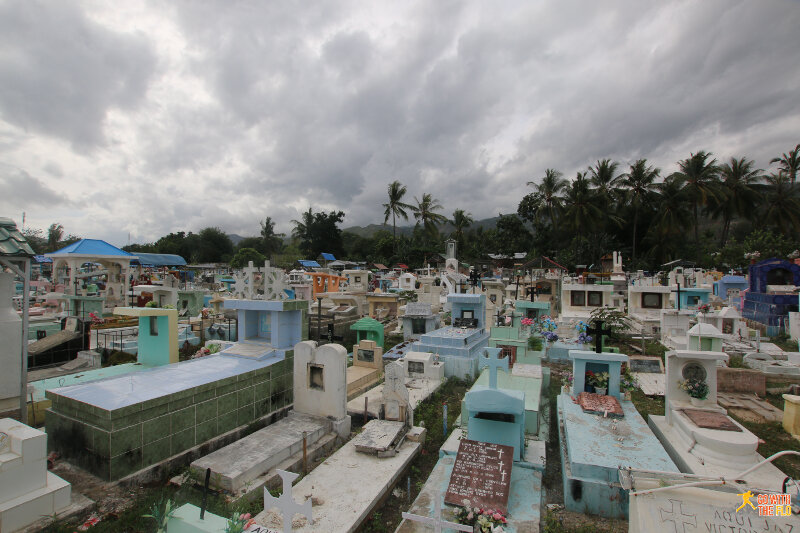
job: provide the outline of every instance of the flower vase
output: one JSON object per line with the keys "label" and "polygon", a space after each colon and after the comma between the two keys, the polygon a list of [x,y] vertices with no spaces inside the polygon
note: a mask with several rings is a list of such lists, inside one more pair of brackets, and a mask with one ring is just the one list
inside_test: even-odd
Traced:
{"label": "flower vase", "polygon": [[693,397],[690,397],[691,404],[694,406],[699,407],[704,405],[704,400],[702,399],[697,398]]}
{"label": "flower vase", "polygon": [[600,395],[606,395],[607,389],[604,387],[595,387],[595,392]]}

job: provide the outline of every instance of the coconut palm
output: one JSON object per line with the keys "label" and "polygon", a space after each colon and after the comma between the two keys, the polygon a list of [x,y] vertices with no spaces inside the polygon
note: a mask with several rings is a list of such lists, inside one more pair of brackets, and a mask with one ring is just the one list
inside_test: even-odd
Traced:
{"label": "coconut palm", "polygon": [[729,161],[719,166],[720,176],[722,180],[718,187],[719,195],[711,202],[712,208],[712,216],[717,217],[721,216],[723,220],[723,226],[720,244],[721,248],[725,246],[728,238],[731,222],[733,216],[742,216],[750,219],[754,207],[761,198],[756,186],[763,178],[763,169],[753,169],[755,162],[744,157],[737,159],[732,157]]}
{"label": "coconut palm", "polygon": [[444,215],[436,212],[444,208],[436,199],[433,199],[431,193],[424,193],[421,200],[415,197],[416,206],[411,207],[418,225],[421,224],[427,232],[431,235],[436,231],[436,226],[448,221]]}
{"label": "coconut palm", "polygon": [[414,210],[412,205],[402,202],[402,198],[406,193],[406,187],[396,180],[388,185],[388,191],[389,201],[382,206],[385,208],[385,213],[384,225],[388,220],[390,214],[393,221],[393,248],[396,253],[396,217],[399,216],[403,219],[408,221],[408,215],[407,210]]}
{"label": "coconut palm", "polygon": [[452,235],[459,244],[459,248],[461,246],[463,239],[463,233],[470,225],[474,223],[474,219],[472,218],[470,213],[466,213],[461,209],[456,209],[453,213],[453,218],[450,222],[454,227],[454,231]]}
{"label": "coconut palm", "polygon": [[632,258],[632,263],[636,257],[636,241],[639,210],[650,198],[654,194],[656,189],[655,182],[660,173],[660,169],[647,165],[647,160],[643,158],[638,160],[630,166],[629,172],[625,173],[620,176],[619,184],[624,190],[623,194],[627,203],[633,207],[634,211],[633,221]]}
{"label": "coconut palm", "polygon": [[649,239],[653,243],[657,255],[662,255],[680,241],[679,238],[688,227],[691,219],[687,199],[687,191],[683,185],[681,179],[675,175],[671,175],[662,183],[655,186],[659,194],[659,199],[656,212],[650,228]]}
{"label": "coconut palm", "polygon": [[766,183],[763,206],[761,211],[763,214],[759,217],[766,225],[775,227],[779,232],[791,237],[800,227],[800,200],[791,182],[790,177],[785,173],[780,171],[766,177]]}
{"label": "coconut palm", "polygon": [[562,200],[561,195],[568,184],[567,180],[562,178],[563,174],[556,169],[548,168],[545,172],[545,176],[540,184],[530,181],[526,184],[534,187],[542,206],[546,208],[550,221],[551,227],[555,225],[556,215],[561,210]]}
{"label": "coconut palm", "polygon": [[788,156],[785,152],[780,158],[773,158],[770,162],[770,164],[779,163],[779,170],[785,174],[790,181],[792,188],[794,185],[796,180],[798,169],[800,169],[800,143],[793,150],[789,151]]}
{"label": "coconut palm", "polygon": [[52,223],[48,228],[47,235],[47,246],[49,251],[52,252],[56,251],[58,248],[59,242],[61,242],[63,238],[64,232],[63,226],[58,223]]}
{"label": "coconut palm", "polygon": [[590,181],[593,186],[596,193],[600,195],[602,200],[609,205],[616,195],[621,176],[616,175],[616,171],[618,167],[618,163],[608,159],[597,160],[594,167],[588,167],[590,174]]}
{"label": "coconut palm", "polygon": [[593,192],[589,186],[590,181],[586,172],[578,172],[576,178],[566,189],[564,197],[564,207],[561,219],[566,227],[583,236],[586,229],[598,227],[604,217],[604,212],[600,205],[600,197]]}
{"label": "coconut palm", "polygon": [[716,159],[710,159],[712,154],[704,151],[700,151],[686,159],[678,162],[679,171],[673,175],[680,181],[687,194],[693,206],[693,221],[696,252],[698,260],[701,254],[699,243],[699,210],[701,206],[705,206],[714,195],[715,184],[718,180],[718,168],[716,164]]}
{"label": "coconut palm", "polygon": [[294,220],[290,221],[295,225],[292,231],[292,237],[302,240],[305,239],[309,236],[314,220],[313,209],[309,207],[308,211],[304,212],[301,217],[301,220]]}

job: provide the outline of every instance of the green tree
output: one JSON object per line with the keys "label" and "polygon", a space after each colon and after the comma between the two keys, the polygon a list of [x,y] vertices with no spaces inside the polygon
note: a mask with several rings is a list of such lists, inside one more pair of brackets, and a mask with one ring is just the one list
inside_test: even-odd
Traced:
{"label": "green tree", "polygon": [[545,170],[545,175],[540,184],[530,181],[526,184],[534,187],[539,198],[539,202],[546,211],[549,219],[549,223],[551,227],[555,226],[557,215],[561,207],[562,200],[561,195],[568,184],[567,180],[562,178],[563,174],[555,169],[549,168]]}
{"label": "green tree", "polygon": [[771,258],[786,258],[788,254],[797,249],[797,243],[791,240],[781,233],[763,229],[756,229],[745,238],[742,243],[742,248],[745,253],[760,252],[760,259],[763,260]]}
{"label": "green tree", "polygon": [[231,240],[222,230],[217,227],[208,227],[201,230],[198,235],[196,253],[196,261],[203,263],[210,263],[227,262],[232,258],[233,252],[233,244]]}
{"label": "green tree", "polygon": [[[393,238],[396,242],[396,217],[400,217],[405,220],[408,220],[408,214],[407,210],[413,210],[413,206],[402,201],[403,198],[406,193],[406,187],[396,180],[389,184],[388,191],[389,201],[382,206],[385,208],[384,216],[385,214],[384,225],[388,221],[390,214],[393,222]],[[393,245],[395,249],[396,253],[396,246]]]}
{"label": "green tree", "polygon": [[63,226],[59,223],[53,223],[48,227],[47,234],[47,246],[48,252],[53,252],[59,249],[59,244],[62,240],[64,235],[64,230]]}
{"label": "green tree", "polygon": [[770,162],[770,164],[779,163],[779,170],[785,174],[789,179],[792,187],[794,187],[798,170],[800,167],[800,143],[795,148],[787,153],[782,154],[782,157],[773,158]]}
{"label": "green tree", "polygon": [[236,253],[230,263],[232,268],[242,268],[252,261],[254,265],[263,265],[267,258],[257,250],[253,248],[241,248]]}
{"label": "green tree", "polygon": [[763,178],[763,170],[754,168],[755,162],[744,157],[738,159],[731,157],[730,161],[720,165],[719,170],[722,180],[718,188],[719,193],[711,202],[711,212],[713,217],[722,217],[723,225],[719,248],[724,248],[727,242],[731,223],[734,216],[749,218],[753,211],[753,207],[760,202],[760,194],[755,186]]}
{"label": "green tree", "polygon": [[323,252],[328,252],[337,255],[342,255],[344,249],[342,231],[337,225],[343,221],[345,215],[343,211],[322,212],[314,213],[310,207],[303,215],[303,221],[292,220],[295,225],[293,236],[300,240],[299,249],[310,258],[316,258]]}
{"label": "green tree", "polygon": [[412,207],[413,212],[418,225],[421,224],[428,234],[432,236],[437,230],[437,225],[447,222],[447,218],[443,215],[437,212],[443,208],[441,204],[428,193],[424,193],[421,200],[415,197],[416,206]]}
{"label": "green tree", "polygon": [[528,252],[530,247],[531,239],[531,234],[525,226],[523,221],[515,214],[503,215],[501,214],[496,224],[496,229],[490,247],[500,254],[511,256],[519,252]]}
{"label": "green tree", "polygon": [[590,181],[596,194],[600,195],[600,200],[604,205],[611,206],[617,195],[618,186],[621,180],[621,176],[617,175],[618,162],[614,162],[609,159],[603,159],[597,161],[593,167],[588,167],[590,174]]}
{"label": "green tree", "polygon": [[449,222],[454,226],[454,230],[451,236],[458,242],[458,248],[463,249],[463,241],[464,231],[475,222],[470,213],[466,213],[461,209],[456,209],[453,213],[453,219]]}
{"label": "green tree", "polygon": [[584,236],[587,230],[599,226],[604,219],[604,212],[599,205],[601,198],[589,189],[589,181],[584,173],[578,172],[576,178],[566,189],[563,201],[564,206],[561,221],[565,228],[575,232],[580,236]]}
{"label": "green tree", "polygon": [[649,236],[654,248],[655,254],[662,262],[673,258],[669,254],[676,251],[676,244],[684,239],[684,232],[690,225],[690,211],[686,196],[686,191],[682,186],[680,179],[671,176],[656,187],[659,193],[659,199],[656,212],[650,230]]}
{"label": "green tree", "polygon": [[714,196],[715,185],[718,180],[718,168],[716,164],[716,159],[711,158],[712,154],[704,151],[694,154],[690,154],[690,157],[678,162],[679,170],[675,175],[681,182],[692,204],[693,221],[695,241],[695,247],[696,258],[700,258],[699,219],[699,208],[706,206],[710,197]]}
{"label": "green tree", "polygon": [[637,229],[639,213],[642,206],[648,202],[655,192],[655,181],[658,177],[660,173],[660,169],[648,166],[646,159],[640,159],[631,165],[629,171],[621,176],[619,183],[623,189],[623,193],[626,203],[632,207],[634,211],[632,232],[633,230],[632,243],[632,256],[631,261],[635,263],[636,255]]}
{"label": "green tree", "polygon": [[265,256],[270,257],[279,253],[283,247],[283,238],[285,235],[281,233],[275,233],[274,229],[275,223],[268,215],[264,221],[260,223],[261,228],[260,235],[262,242],[260,250]]}
{"label": "green tree", "polygon": [[764,187],[764,201],[762,205],[760,220],[767,226],[773,228],[787,236],[791,236],[796,233],[800,227],[800,204],[796,190],[792,185],[788,176],[780,171],[766,177],[766,187]]}

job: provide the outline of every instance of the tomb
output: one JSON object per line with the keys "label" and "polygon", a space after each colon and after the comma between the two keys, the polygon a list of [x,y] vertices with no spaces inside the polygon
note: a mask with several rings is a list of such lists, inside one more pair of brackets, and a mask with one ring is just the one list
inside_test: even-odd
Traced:
{"label": "tomb", "polygon": [[671,300],[675,308],[681,310],[695,310],[699,307],[708,303],[712,289],[700,287],[685,287],[681,285],[680,289],[671,289]]}
{"label": "tomb", "polygon": [[119,307],[114,310],[114,315],[138,317],[139,323],[137,339],[137,362],[147,366],[157,366],[178,362],[178,311],[175,309]]}
{"label": "tomb", "polygon": [[401,422],[413,425],[413,418],[410,406],[409,392],[406,386],[406,368],[401,362],[393,362],[386,366],[386,376],[382,392],[382,401],[384,416],[384,420]]}
{"label": "tomb", "polygon": [[[4,340],[0,344],[0,366],[3,370],[0,374],[0,413],[8,412],[20,408],[20,404],[23,348],[23,329],[22,318],[11,308],[11,299],[15,274],[4,272],[0,267],[0,338]],[[0,219],[1,222],[7,219]]]}
{"label": "tomb", "polygon": [[[727,416],[725,409],[719,406],[717,400],[717,361],[727,361],[728,356],[721,352],[689,350],[675,350],[666,353],[666,376],[665,416],[649,415],[649,425],[681,472],[712,477],[730,477],[764,459],[757,453],[758,438],[734,420]],[[785,475],[772,464],[767,464],[744,477],[746,482],[765,489],[779,491]],[[708,387],[707,399],[702,400],[693,399],[681,386],[681,382],[690,379],[704,381]]]}
{"label": "tomb", "polygon": [[698,314],[698,318],[699,322],[711,324],[725,336],[730,336],[734,338],[747,338],[747,328],[738,309],[727,306],[718,311]]}
{"label": "tomb", "polygon": [[612,305],[612,298],[614,291],[614,287],[610,282],[590,284],[584,283],[569,283],[566,281],[562,284],[561,295],[561,309],[559,317],[564,322],[568,322],[572,320],[588,320],[592,311],[598,308],[606,307]]}
{"label": "tomb", "polygon": [[[444,381],[444,363],[437,361],[433,354],[418,352],[409,352],[396,361],[404,367],[405,386],[408,391],[410,410],[414,409],[438,389]],[[385,384],[380,384],[375,387],[348,401],[347,410],[351,416],[363,419],[366,411],[366,419],[379,418],[383,404],[383,397]]]}
{"label": "tomb", "polygon": [[514,325],[519,327],[521,318],[526,318],[534,320],[539,320],[541,317],[550,315],[550,303],[546,301],[515,300],[514,305],[516,312],[514,316]]}
{"label": "tomb", "polygon": [[295,344],[308,337],[307,302],[295,300],[276,301],[227,299],[224,303],[225,309],[234,309],[237,313],[237,337],[239,341],[221,353],[250,358],[263,358],[278,355],[293,348]]}
{"label": "tomb", "polygon": [[379,382],[383,372],[383,350],[375,341],[363,339],[360,343],[353,346],[353,365],[346,368],[346,381],[347,399],[349,400],[361,394]]}
{"label": "tomb", "polygon": [[410,302],[406,304],[405,313],[401,318],[402,324],[403,336],[404,340],[417,340],[422,335],[440,328],[440,320],[439,315],[432,312],[432,305],[424,303]]}
{"label": "tomb", "polygon": [[[490,328],[489,346],[500,348],[503,357],[509,357],[509,366],[513,369],[516,364],[541,365],[541,360],[542,352],[535,351],[528,348],[529,333],[521,331],[524,327],[527,331],[527,326],[513,325],[515,326],[494,326]],[[517,317],[513,321],[518,322]]]}
{"label": "tomb", "polygon": [[789,376],[800,376],[800,366],[790,361],[777,360],[767,353],[757,352],[749,352],[744,355],[742,362],[747,367],[758,370],[765,374]]}
{"label": "tomb", "polygon": [[410,351],[436,353],[445,364],[445,377],[457,376],[461,379],[474,378],[478,371],[477,364],[478,356],[488,344],[489,334],[484,328],[485,312],[485,294],[450,294],[447,299],[452,309],[453,325],[441,328],[422,335],[419,341],[411,342]]}
{"label": "tomb", "polygon": [[693,312],[689,310],[665,309],[661,311],[660,333],[662,343],[667,346],[676,349],[686,349],[687,345],[687,333],[689,329],[689,325]]}
{"label": "tomb", "polygon": [[660,357],[635,356],[631,356],[628,362],[629,368],[639,387],[645,395],[652,396],[665,396],[666,378],[663,363]]}
{"label": "tomb", "polygon": [[376,320],[368,317],[363,317],[349,327],[350,329],[356,332],[357,343],[361,342],[362,339],[374,341],[377,345],[382,348],[384,344],[384,326]]}
{"label": "tomb", "polygon": [[399,295],[390,293],[385,293],[377,292],[368,293],[366,297],[369,309],[368,316],[380,320],[398,316],[399,299]]}
{"label": "tomb", "polygon": [[347,278],[347,288],[348,292],[361,292],[365,293],[369,291],[370,287],[370,282],[371,272],[364,270],[343,270],[341,274]]}
{"label": "tomb", "polygon": [[687,350],[696,350],[718,352],[722,352],[722,346],[723,334],[717,328],[712,325],[707,323],[700,322],[688,330],[687,335]]}
{"label": "tomb", "polygon": [[404,272],[399,276],[398,281],[398,286],[401,291],[414,291],[416,288],[416,283],[417,279],[415,275],[408,272]]}
{"label": "tomb", "polygon": [[713,293],[724,301],[727,305],[739,307],[742,293],[748,288],[748,281],[744,276],[732,275],[726,275],[713,284]]}
{"label": "tomb", "polygon": [[628,287],[628,316],[640,325],[639,330],[644,329],[644,334],[660,334],[661,330],[661,316],[662,310],[669,309],[670,305],[669,296],[670,292],[670,288],[665,286],[643,284],[632,285]]}
{"label": "tomb", "polygon": [[47,437],[45,433],[9,418],[0,419],[0,532],[11,532],[21,530],[46,517],[65,512],[71,505],[71,485],[47,470]]}
{"label": "tomb", "polygon": [[345,349],[336,343],[319,346],[314,341],[303,341],[294,346],[293,373],[294,409],[284,418],[229,445],[192,462],[191,471],[195,478],[202,479],[207,469],[211,469],[213,487],[238,495],[259,490],[274,473],[274,469],[293,458],[301,461],[304,448],[315,449],[316,445],[350,437],[350,417],[345,414],[346,393],[345,382],[345,372],[347,356]]}
{"label": "tomb", "polygon": [[796,291],[796,287],[800,286],[800,265],[784,260],[773,258],[749,265],[749,288],[745,293],[742,312],[743,317],[768,327],[766,333],[769,336],[777,335],[783,323],[788,317],[788,312],[798,312],[798,297]]}
{"label": "tomb", "polygon": [[[567,510],[613,518],[627,518],[628,500],[626,489],[619,484],[619,468],[633,468],[671,472],[678,471],[632,403],[620,398],[620,369],[627,356],[620,354],[571,350],[570,355],[573,361],[573,386],[570,393],[561,393],[557,398],[559,431],[565,506]],[[603,396],[584,392],[586,371],[609,372],[608,394]]]}
{"label": "tomb", "polygon": [[437,284],[437,278],[430,276],[420,276],[418,279],[420,286],[416,291],[417,297],[417,302],[421,304],[425,303],[431,306],[431,310],[435,313],[438,313],[441,308],[442,286]]}

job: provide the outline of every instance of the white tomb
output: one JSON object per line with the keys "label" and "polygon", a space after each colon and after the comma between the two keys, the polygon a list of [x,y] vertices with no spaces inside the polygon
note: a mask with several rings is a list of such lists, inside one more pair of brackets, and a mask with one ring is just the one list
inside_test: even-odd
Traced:
{"label": "white tomb", "polygon": [[426,352],[409,352],[398,361],[404,366],[405,374],[412,379],[418,378],[432,380],[441,382],[444,378],[444,363],[437,360],[437,357],[430,353]]}
{"label": "white tomb", "polygon": [[0,346],[0,387],[0,412],[4,412],[19,408],[21,388],[22,336],[22,321],[19,315],[12,307],[12,290],[15,274],[0,271],[0,338],[2,342]]}
{"label": "white tomb", "polygon": [[659,334],[661,330],[662,310],[667,310],[670,306],[669,298],[670,288],[665,286],[656,286],[641,284],[636,285],[632,285],[628,287],[628,313],[631,318],[641,324],[645,329],[645,333],[652,334]]}
{"label": "white tomb", "polygon": [[414,291],[416,288],[416,284],[417,278],[415,275],[408,272],[405,272],[399,276],[399,288],[404,291]]}
{"label": "white tomb", "polygon": [[711,324],[724,335],[730,335],[734,337],[747,338],[747,328],[741,314],[736,308],[725,306],[721,310],[711,313],[702,313],[698,315],[698,320],[703,323]]}
{"label": "white tomb", "polygon": [[[757,453],[758,437],[727,415],[726,410],[717,404],[717,361],[727,361],[728,355],[722,352],[675,350],[666,353],[666,373],[665,416],[650,415],[648,423],[672,459],[682,472],[713,477],[733,476],[764,459]],[[771,464],[767,464],[747,475],[744,480],[752,485],[769,490],[779,490],[786,475]],[[689,378],[704,379],[709,389],[706,400],[694,401],[680,386],[680,382]]]}
{"label": "white tomb", "polygon": [[690,319],[694,312],[689,310],[662,309],[660,325],[661,331],[661,342],[670,348],[677,349],[687,349],[687,334],[689,329]]}
{"label": "white tomb", "polygon": [[333,420],[334,430],[343,438],[349,437],[351,420],[347,413],[347,387],[346,383],[347,351],[343,346],[336,344],[329,344],[318,347],[315,341],[304,341],[295,345],[293,367],[295,383],[304,383],[308,386],[294,392],[294,409],[300,412]]}
{"label": "white tomb", "polygon": [[47,437],[45,433],[20,423],[12,419],[0,419],[0,531],[4,533],[20,530],[46,517],[63,511],[69,507],[71,502],[71,485],[59,477],[47,471]]}
{"label": "white tomb", "polygon": [[[399,362],[391,362],[385,368],[385,380],[382,392],[382,397],[384,412],[384,420],[404,422],[412,419],[409,407],[409,392],[406,386],[406,375],[404,366]],[[413,426],[413,421],[408,424]]]}

